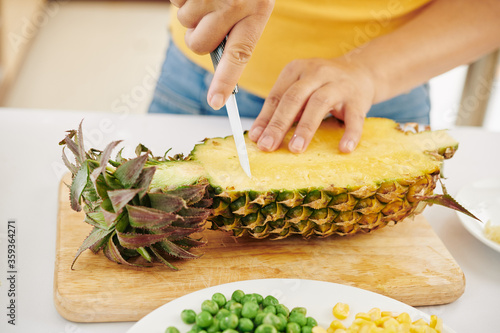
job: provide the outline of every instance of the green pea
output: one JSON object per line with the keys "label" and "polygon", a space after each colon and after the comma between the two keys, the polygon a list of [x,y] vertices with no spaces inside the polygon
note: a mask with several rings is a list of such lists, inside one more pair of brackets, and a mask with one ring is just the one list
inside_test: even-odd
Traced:
{"label": "green pea", "polygon": [[213,321],[213,317],[210,312],[206,311],[201,311],[196,317],[196,323],[199,327],[203,328],[207,328],[212,325]]}
{"label": "green pea", "polygon": [[223,333],[240,333],[236,330],[232,329],[227,329],[222,332]]}
{"label": "green pea", "polygon": [[299,324],[294,322],[289,322],[286,326],[286,333],[301,333],[301,328]]}
{"label": "green pea", "polygon": [[279,327],[280,329],[282,323],[279,317],[276,315],[272,313],[267,313],[265,317],[263,319],[262,324],[268,324],[273,326],[277,329],[279,330]]}
{"label": "green pea", "polygon": [[256,328],[254,332],[257,333],[276,333],[278,332],[276,328],[274,326],[267,324],[261,324]]}
{"label": "green pea", "polygon": [[283,332],[285,331],[288,321],[286,316],[280,313],[276,315],[279,318],[280,322],[281,323],[277,326],[278,331]]}
{"label": "green pea", "polygon": [[214,317],[212,325],[206,329],[206,332],[209,333],[214,333],[219,332],[219,319],[215,318]]}
{"label": "green pea", "polygon": [[170,326],[171,327],[167,327],[165,331],[165,333],[180,333],[180,332],[176,327]]}
{"label": "green pea", "polygon": [[202,328],[195,324],[191,327],[191,329],[192,333],[199,333],[202,329]]}
{"label": "green pea", "polygon": [[192,329],[187,332],[188,333],[198,333],[198,331],[192,328]]}
{"label": "green pea", "polygon": [[262,304],[263,300],[263,296],[259,294],[255,293],[253,294],[256,299],[258,304]]}
{"label": "green pea", "polygon": [[236,314],[232,313],[227,316],[223,317],[219,322],[219,326],[222,331],[226,330],[227,329],[234,329],[238,326],[239,320],[238,316]]}
{"label": "green pea", "polygon": [[307,317],[307,322],[306,326],[314,327],[319,325],[318,324],[317,322],[314,318],[310,317]]}
{"label": "green pea", "polygon": [[181,312],[181,319],[183,322],[187,324],[191,324],[195,323],[196,315],[195,311],[190,309],[186,309]]}
{"label": "green pea", "polygon": [[236,314],[239,318],[241,315],[241,314],[243,306],[241,303],[236,302],[232,304],[229,309],[230,312]]}
{"label": "green pea", "polygon": [[224,308],[229,310],[230,306],[235,303],[238,303],[235,300],[231,299],[232,300],[227,301],[225,305],[224,304]]}
{"label": "green pea", "polygon": [[279,302],[274,296],[270,295],[267,295],[263,300],[262,305],[264,308],[270,305],[278,305],[279,303]]}
{"label": "green pea", "polygon": [[289,316],[288,320],[290,321],[288,322],[294,322],[300,325],[300,326],[304,326],[307,324],[307,320],[304,314],[300,312],[293,312],[293,309]]}
{"label": "green pea", "polygon": [[225,296],[221,293],[214,293],[212,296],[212,301],[213,301],[221,308],[224,306],[227,301]]}
{"label": "green pea", "polygon": [[253,302],[257,304],[258,304],[257,299],[255,296],[255,294],[246,294],[242,299],[241,303],[244,304],[248,302]]}
{"label": "green pea", "polygon": [[251,319],[247,318],[240,318],[239,322],[238,329],[240,332],[252,332],[254,328],[254,325]]}
{"label": "green pea", "polygon": [[275,306],[276,308],[276,314],[282,314],[286,317],[288,317],[290,313],[290,311],[286,306],[282,304],[279,304]]}
{"label": "green pea", "polygon": [[243,317],[252,319],[255,318],[259,310],[259,306],[257,303],[251,302],[246,302],[245,304],[244,302],[241,312],[241,316]]}
{"label": "green pea", "polygon": [[206,300],[202,302],[201,309],[202,311],[206,311],[210,313],[211,315],[215,315],[219,311],[219,307],[217,303],[211,300]]}
{"label": "green pea", "polygon": [[261,325],[263,320],[266,315],[266,313],[262,312],[258,312],[254,319],[254,323],[258,326],[259,325]]}
{"label": "green pea", "polygon": [[272,305],[270,305],[266,306],[263,310],[263,312],[268,313],[276,314],[277,313],[276,308],[276,307]]}
{"label": "green pea", "polygon": [[207,331],[205,330],[201,330],[197,333],[207,333]]}
{"label": "green pea", "polygon": [[310,326],[306,326],[308,325],[304,326],[301,329],[301,333],[312,333],[312,327]]}
{"label": "green pea", "polygon": [[231,298],[233,300],[239,303],[241,303],[242,299],[245,295],[245,293],[241,290],[235,290],[232,295]]}
{"label": "green pea", "polygon": [[296,307],[291,310],[291,313],[295,312],[302,313],[305,317],[307,313],[307,310],[303,307]]}
{"label": "green pea", "polygon": [[216,318],[220,320],[221,318],[226,316],[230,314],[231,312],[227,309],[223,308],[219,310],[215,317]]}

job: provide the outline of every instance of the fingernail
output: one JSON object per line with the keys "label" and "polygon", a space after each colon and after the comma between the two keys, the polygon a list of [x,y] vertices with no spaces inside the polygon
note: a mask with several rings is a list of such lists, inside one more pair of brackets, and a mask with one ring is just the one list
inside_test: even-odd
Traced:
{"label": "fingernail", "polygon": [[294,135],[290,144],[290,148],[293,152],[297,152],[298,153],[302,152],[304,147],[305,141],[303,137]]}
{"label": "fingernail", "polygon": [[345,145],[345,147],[348,152],[352,152],[354,150],[355,146],[355,145],[354,141],[350,140],[348,140]]}
{"label": "fingernail", "polygon": [[272,147],[274,143],[274,139],[270,136],[264,136],[258,143],[258,147],[261,149],[266,150],[270,150]]}
{"label": "fingernail", "polygon": [[222,94],[216,94],[214,95],[213,95],[210,101],[210,105],[213,109],[218,110],[224,106],[224,98]]}
{"label": "fingernail", "polygon": [[249,137],[252,141],[256,141],[260,136],[262,133],[264,129],[262,126],[258,126],[256,127],[251,129],[248,135],[249,135]]}

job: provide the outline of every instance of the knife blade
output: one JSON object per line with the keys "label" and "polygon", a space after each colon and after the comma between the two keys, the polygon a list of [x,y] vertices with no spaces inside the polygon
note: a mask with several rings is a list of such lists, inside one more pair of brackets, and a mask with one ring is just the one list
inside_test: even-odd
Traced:
{"label": "knife blade", "polygon": [[[238,86],[236,85],[232,93],[225,104],[236,148],[240,164],[247,176],[251,178],[251,173],[249,159],[245,141],[238,108],[236,98],[236,94],[238,91]],[[222,56],[227,38],[227,35],[214,51],[210,53],[214,69],[215,71],[222,57]]]}

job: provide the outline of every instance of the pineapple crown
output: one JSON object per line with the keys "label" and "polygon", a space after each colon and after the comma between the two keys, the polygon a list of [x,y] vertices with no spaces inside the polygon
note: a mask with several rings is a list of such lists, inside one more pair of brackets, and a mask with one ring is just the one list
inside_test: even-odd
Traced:
{"label": "pineapple crown", "polygon": [[[81,122],[77,130],[69,130],[60,144],[64,146],[62,156],[63,161],[72,174],[72,182],[69,186],[71,207],[74,211],[81,211],[83,202],[85,217],[84,221],[94,227],[79,248],[71,265],[72,269],[79,256],[88,249],[95,253],[102,249],[108,259],[117,263],[135,266],[151,266],[155,259],[172,269],[178,269],[168,261],[172,258],[190,259],[199,257],[188,250],[205,245],[205,240],[191,237],[193,234],[201,232],[209,215],[212,202],[208,194],[208,183],[201,181],[193,185],[180,187],[149,190],[156,169],[155,164],[172,160],[186,159],[181,155],[166,157],[167,153],[162,157],[155,157],[148,148],[141,144],[136,147],[136,157],[131,159],[122,158],[120,150],[113,161],[110,155],[121,141],[114,141],[107,145],[103,151],[92,149],[85,151]],[[75,163],[71,163],[65,152],[66,147],[74,154]]]}

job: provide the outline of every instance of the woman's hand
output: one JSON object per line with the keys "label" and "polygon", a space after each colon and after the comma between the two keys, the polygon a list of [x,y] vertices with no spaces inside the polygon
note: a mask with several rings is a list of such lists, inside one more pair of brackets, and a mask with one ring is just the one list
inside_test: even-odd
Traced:
{"label": "woman's hand", "polygon": [[260,149],[266,151],[275,151],[281,144],[284,137],[294,122],[298,121],[294,134],[289,143],[288,147],[291,152],[298,153],[305,151],[313,136],[325,116],[329,113],[345,123],[345,132],[339,144],[340,151],[347,153],[353,151],[359,142],[365,117],[374,101],[375,95],[375,84],[370,71],[362,66],[349,61],[343,57],[332,59],[306,59],[293,61],[284,68],[266,100],[262,110],[249,131],[249,138],[256,142]]}
{"label": "woman's hand", "polygon": [[248,62],[270,16],[274,6],[274,0],[214,0],[210,1],[190,0],[171,0],[172,4],[179,8],[177,16],[181,24],[188,28],[185,38],[187,46],[197,54],[206,54],[212,52],[228,34],[224,54],[219,63],[208,92],[207,101],[214,109],[220,109],[229,97],[238,81],[245,67]]}

